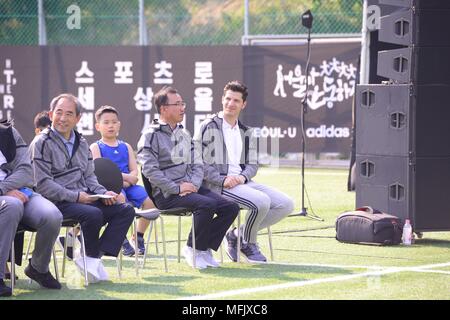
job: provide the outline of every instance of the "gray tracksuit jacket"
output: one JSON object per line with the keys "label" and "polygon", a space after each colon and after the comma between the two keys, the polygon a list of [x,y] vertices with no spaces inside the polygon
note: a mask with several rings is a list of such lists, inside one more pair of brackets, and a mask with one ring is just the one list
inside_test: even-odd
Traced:
{"label": "gray tracksuit jacket", "polygon": [[[221,194],[223,189],[223,184],[228,172],[229,164],[228,166],[227,152],[222,129],[224,119],[217,114],[214,117],[206,119],[201,123],[200,128],[196,133],[194,138],[196,145],[201,143],[204,167],[204,175],[203,186],[217,193]],[[242,140],[243,152],[241,156],[241,165],[242,170],[241,174],[246,178],[246,183],[252,179],[257,173],[258,167],[257,138],[254,136],[252,128],[244,125],[238,119],[238,124],[240,131]]]}
{"label": "gray tracksuit jacket", "polygon": [[63,201],[72,202],[77,202],[81,191],[98,194],[104,194],[107,190],[103,186],[99,184],[96,176],[94,170],[93,158],[86,139],[81,136],[81,134],[75,131],[75,140],[72,155],[69,155],[66,147],[60,137],[55,134],[51,128],[47,128],[38,135],[33,141],[30,146],[32,161],[37,192],[52,201],[57,202]]}
{"label": "gray tracksuit jacket", "polygon": [[160,123],[156,120],[141,137],[138,146],[137,160],[141,165],[142,174],[149,180],[152,186],[152,195],[153,197],[161,193],[166,198],[180,193],[180,188],[179,184],[182,182],[190,182],[197,188],[201,187],[203,176],[203,167],[200,154],[195,151],[200,149],[195,148],[190,134],[179,125],[173,131],[168,124]]}
{"label": "gray tracksuit jacket", "polygon": [[23,187],[32,187],[33,185],[32,168],[28,151],[28,147],[16,129],[15,129],[10,125],[4,126],[2,123],[0,130],[0,149],[7,160],[7,163],[2,164],[0,168],[2,170],[7,174],[6,178],[2,181],[0,181],[0,195],[4,195],[11,190],[19,189]]}

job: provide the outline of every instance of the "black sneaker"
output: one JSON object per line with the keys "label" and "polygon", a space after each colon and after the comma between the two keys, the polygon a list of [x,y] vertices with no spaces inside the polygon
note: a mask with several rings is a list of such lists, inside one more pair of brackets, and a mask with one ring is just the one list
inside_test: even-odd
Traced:
{"label": "black sneaker", "polygon": [[50,289],[61,289],[61,284],[53,277],[49,271],[45,273],[41,273],[34,269],[31,264],[31,258],[30,261],[27,267],[25,268],[24,273],[31,279],[35,281],[43,287]]}
{"label": "black sneaker", "polygon": [[12,295],[12,289],[10,287],[6,286],[3,280],[4,279],[0,279],[0,297],[8,297]]}
{"label": "black sneaker", "polygon": [[[138,235],[137,241],[138,247],[138,254],[140,255],[144,255],[145,251],[145,241],[143,237]],[[133,238],[131,242],[132,243],[130,243],[134,250],[135,250],[135,243]]]}
{"label": "black sneaker", "polygon": [[130,256],[128,257],[134,256],[135,252],[134,248],[131,245],[127,239],[125,239],[122,245],[122,254],[125,256]]}
{"label": "black sneaker", "polygon": [[237,262],[238,253],[237,246],[237,237],[234,232],[234,230],[237,228],[233,228],[233,229],[228,231],[226,234],[227,245],[226,252],[229,257],[233,262]]}
{"label": "black sneaker", "polygon": [[[73,238],[71,234],[69,233],[68,237],[70,238],[67,244],[67,247],[66,256],[69,260],[73,260]],[[62,251],[64,251],[64,249],[66,238],[63,236],[59,236],[58,239],[58,243],[60,246]]]}
{"label": "black sneaker", "polygon": [[246,257],[249,262],[257,262],[262,263],[267,262],[267,261],[266,257],[262,254],[257,244],[255,243],[245,243],[247,244],[242,244],[241,249],[241,251]]}

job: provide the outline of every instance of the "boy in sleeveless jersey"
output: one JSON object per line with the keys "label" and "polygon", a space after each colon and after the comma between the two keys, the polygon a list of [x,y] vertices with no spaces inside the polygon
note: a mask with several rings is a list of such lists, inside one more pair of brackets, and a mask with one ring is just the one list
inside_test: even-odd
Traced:
{"label": "boy in sleeveless jersey", "polygon": [[[109,158],[116,163],[122,173],[123,179],[123,189],[121,195],[119,195],[119,201],[126,202],[131,202],[137,208],[141,208],[144,210],[155,208],[153,203],[142,186],[137,185],[138,179],[138,171],[136,159],[132,147],[127,143],[118,139],[120,128],[120,122],[117,110],[114,107],[105,105],[101,107],[96,111],[95,116],[96,122],[95,126],[97,131],[101,134],[101,139],[90,145],[90,148],[94,159],[101,157]],[[138,254],[143,255],[145,250],[144,234],[149,225],[149,220],[145,219],[139,219],[137,228],[138,242]],[[130,242],[125,238],[122,248],[123,254],[127,256],[134,256],[136,249],[134,246],[134,240]]]}

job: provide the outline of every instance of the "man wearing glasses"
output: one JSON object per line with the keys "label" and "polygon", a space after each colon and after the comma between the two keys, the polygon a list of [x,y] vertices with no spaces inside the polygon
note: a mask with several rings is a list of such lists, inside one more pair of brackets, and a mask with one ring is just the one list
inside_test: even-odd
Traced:
{"label": "man wearing glasses", "polygon": [[201,187],[203,176],[203,164],[200,155],[195,151],[191,137],[179,123],[183,121],[186,104],[174,87],[163,87],[154,97],[154,102],[160,115],[159,119],[143,134],[138,144],[138,160],[141,165],[142,173],[152,186],[152,191],[150,195],[159,209],[168,209],[178,207],[183,207],[192,211],[194,215],[196,250],[192,249],[192,236],[190,232],[187,244],[183,250],[183,254],[188,264],[193,267],[193,259],[195,255],[195,268],[202,269],[209,267],[218,267],[219,263],[212,257],[212,250],[217,251],[226,232],[238,213],[239,207],[236,203],[229,201],[205,188]]}
{"label": "man wearing glasses", "polygon": [[[252,178],[256,176],[258,169],[257,141],[251,128],[245,125],[239,120],[239,116],[247,105],[248,88],[242,82],[234,80],[227,83],[223,90],[222,103],[222,111],[215,116],[202,122],[199,130],[196,134],[196,141],[200,142],[203,150],[205,174],[203,186],[229,199],[237,202],[243,208],[247,209],[245,223],[241,226],[242,244],[240,250],[250,262],[263,263],[267,261],[266,257],[261,252],[257,243],[257,235],[258,231],[275,224],[291,213],[294,207],[293,201],[285,194],[271,187],[254,182]],[[236,262],[239,254],[237,246],[237,231],[235,227],[226,234],[228,247],[226,252],[232,261]]]}

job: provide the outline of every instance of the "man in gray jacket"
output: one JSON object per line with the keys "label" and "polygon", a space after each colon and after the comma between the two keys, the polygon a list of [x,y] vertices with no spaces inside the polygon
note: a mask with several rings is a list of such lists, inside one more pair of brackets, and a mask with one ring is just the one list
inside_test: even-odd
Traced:
{"label": "man in gray jacket", "polygon": [[158,208],[163,209],[182,207],[192,210],[194,215],[196,252],[192,250],[192,236],[190,232],[186,247],[183,250],[183,254],[188,264],[193,267],[193,257],[195,256],[196,268],[219,267],[218,262],[213,258],[211,250],[217,251],[227,230],[239,212],[238,205],[200,186],[203,179],[203,165],[201,159],[193,146],[191,137],[179,123],[183,120],[186,104],[176,90],[171,87],[164,87],[154,97],[154,101],[160,116],[159,121],[152,125],[142,136],[138,144],[138,160],[142,167],[142,175],[151,182],[152,192],[151,196]]}
{"label": "man in gray jacket", "polygon": [[34,251],[29,263],[25,270],[26,275],[37,282],[43,287],[51,289],[61,289],[61,284],[49,273],[49,263],[51,259],[52,249],[61,227],[62,215],[56,206],[32,190],[33,183],[32,170],[27,146],[21,136],[12,126],[11,122],[4,121],[0,123],[0,296],[11,296],[11,289],[4,284],[5,272],[5,267],[18,224],[21,223],[36,230],[36,237]]}
{"label": "man in gray jacket", "polygon": [[[35,138],[31,146],[34,173],[37,191],[55,203],[62,213],[65,219],[74,219],[80,222],[85,238],[86,254],[88,258],[99,259],[104,255],[117,256],[127,232],[134,218],[134,208],[128,204],[116,203],[117,196],[115,192],[106,190],[103,186],[99,184],[94,172],[94,166],[92,156],[87,141],[74,129],[81,117],[81,105],[78,99],[70,94],[62,94],[51,100],[49,115],[52,122],[51,127],[44,130]],[[97,194],[111,195],[110,199],[99,199],[91,196]],[[99,239],[99,231],[106,222],[107,226]],[[101,260],[96,262],[101,264]]]}
{"label": "man in gray jacket", "polygon": [[[195,140],[202,144],[205,173],[203,185],[231,200],[235,201],[242,207],[248,210],[243,228],[243,238],[241,251],[250,262],[266,262],[266,258],[261,252],[257,244],[257,234],[259,230],[266,228],[278,222],[292,212],[294,207],[293,201],[285,194],[267,186],[252,181],[253,177],[257,174],[258,166],[257,140],[254,136],[251,129],[243,124],[238,119],[241,112],[246,106],[248,93],[247,87],[239,81],[231,81],[224,87],[222,101],[223,111],[213,117],[202,122],[200,129],[196,134]],[[234,228],[226,234],[228,245],[227,253],[233,261],[237,261],[237,233]]]}

